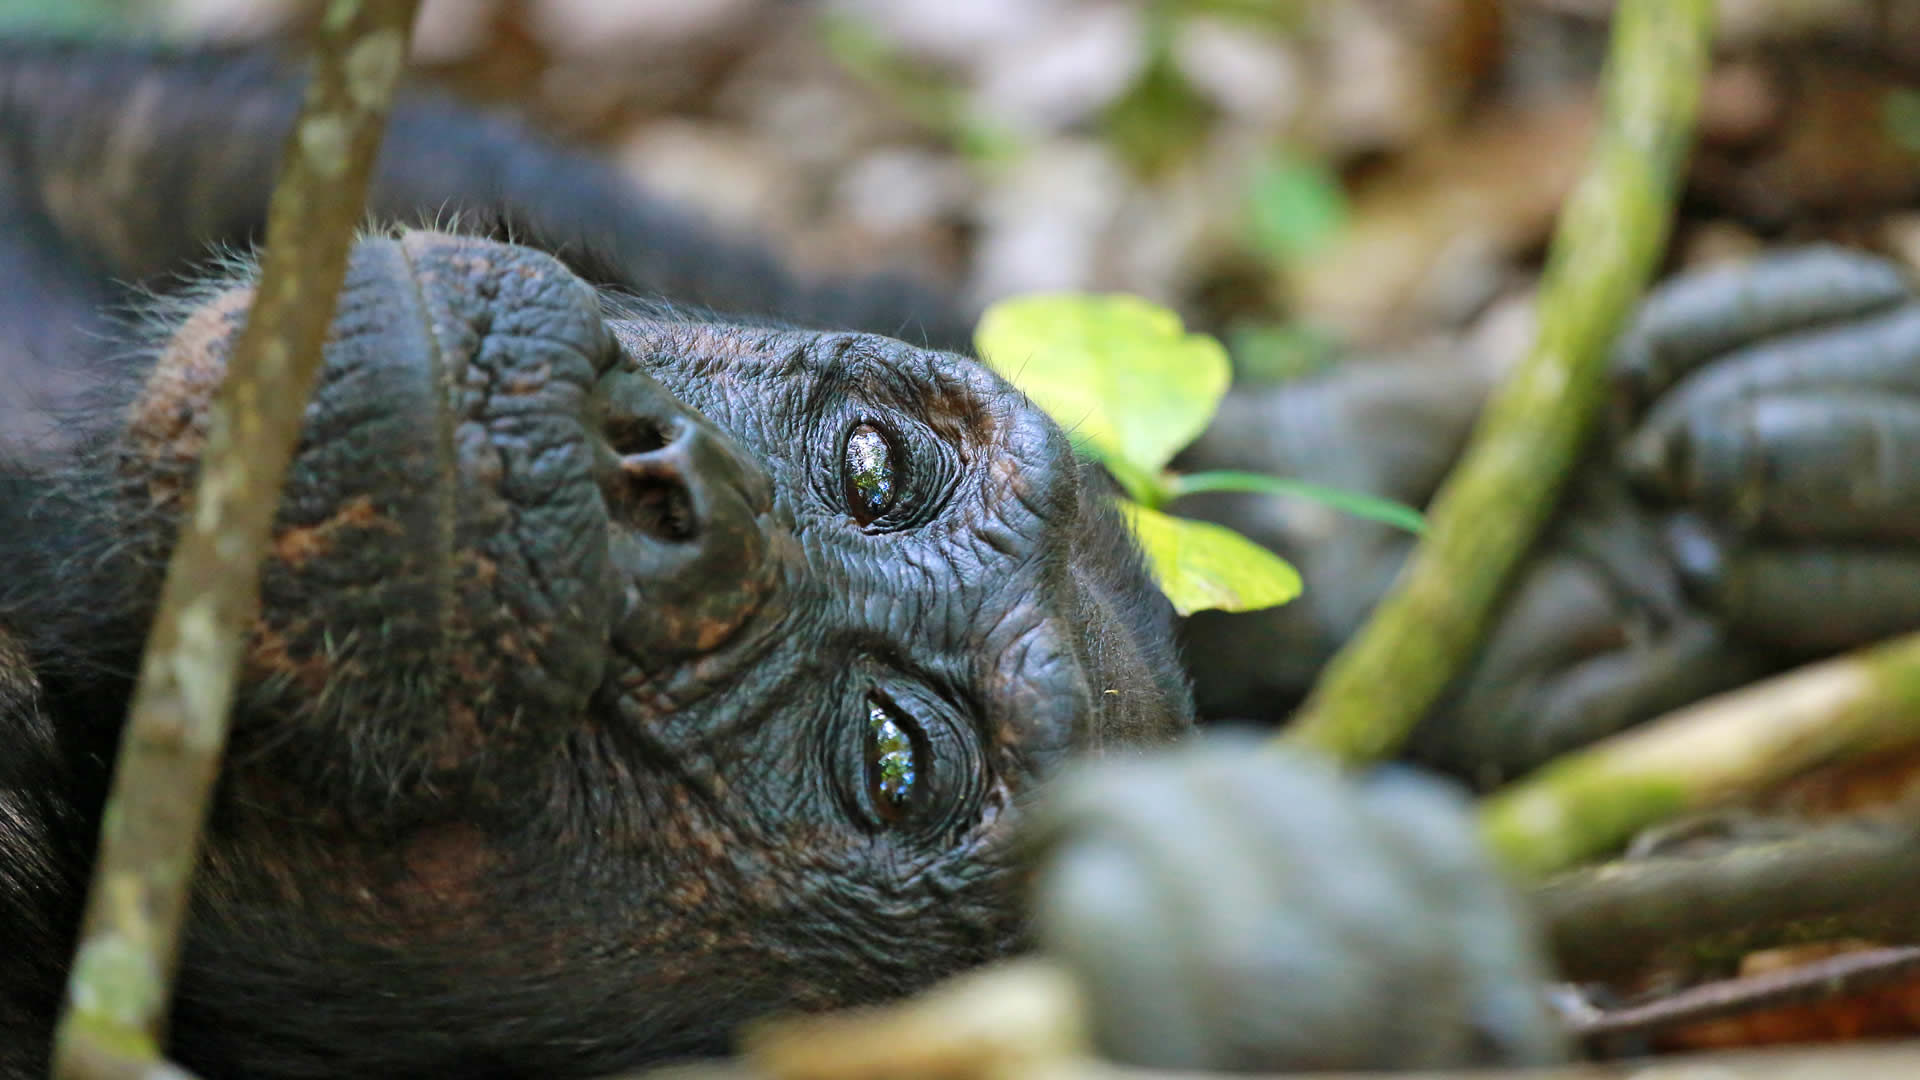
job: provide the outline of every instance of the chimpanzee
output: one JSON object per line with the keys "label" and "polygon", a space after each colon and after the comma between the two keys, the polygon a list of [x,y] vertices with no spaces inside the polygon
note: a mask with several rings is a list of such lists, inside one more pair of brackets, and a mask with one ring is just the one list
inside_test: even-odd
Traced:
{"label": "chimpanzee", "polygon": [[[760,1014],[886,999],[1039,938],[1091,976],[1103,1045],[1142,1063],[1340,1067],[1546,1060],[1559,1049],[1537,995],[1537,950],[1449,796],[1406,774],[1360,783],[1244,746],[1147,754],[1186,731],[1194,709],[1171,647],[1171,620],[1103,494],[1050,421],[975,361],[923,346],[963,346],[966,319],[936,298],[896,283],[813,284],[629,191],[604,165],[434,98],[397,106],[371,200],[380,221],[455,216],[460,231],[381,231],[357,246],[278,523],[196,891],[172,1025],[171,1052],[205,1076],[587,1075],[723,1048],[736,1024]],[[298,81],[264,58],[33,44],[0,46],[0,374],[9,379],[0,520],[0,1077],[40,1071],[87,874],[107,770],[167,550],[205,433],[205,406],[244,311],[251,266],[205,252],[254,240]],[[1125,758],[1067,783],[1030,845],[1009,842],[1038,781],[1075,750]],[[1744,334],[1756,324],[1733,306],[1715,317]]]}
{"label": "chimpanzee", "polygon": [[[961,326],[903,288],[812,286],[630,194],[603,166],[437,100],[397,107],[372,198],[382,220],[445,215],[518,241],[403,227],[358,242],[280,511],[195,891],[169,1050],[206,1077],[371,1075],[587,1076],[724,1048],[738,1023],[763,1013],[884,1000],[1023,945],[1024,846],[1010,841],[1037,781],[1074,750],[1139,752],[1181,736],[1193,712],[1169,617],[1097,477],[1076,465],[1061,429],[975,360],[840,327],[880,327],[952,344]],[[185,511],[209,401],[245,311],[254,269],[240,256],[205,261],[206,246],[252,239],[299,83],[265,59],[26,45],[0,47],[0,231],[10,439],[0,486],[0,1076],[42,1070],[114,746],[173,531]],[[1303,764],[1255,768],[1240,754],[1133,785],[1139,807],[1205,805],[1208,819],[1270,816],[1297,795],[1310,804],[1217,849],[1265,871],[1332,853],[1340,876],[1277,918],[1308,950],[1262,978],[1270,988],[1332,965],[1327,986],[1245,1031],[1189,1041],[1186,1060],[1359,1062],[1543,1059],[1557,1048],[1537,1000],[1534,948],[1472,847],[1418,839],[1466,829],[1441,796],[1368,795]],[[1111,913],[1072,914],[1115,851],[1111,836],[1082,849],[1067,813],[1052,924],[1108,925]],[[1382,1003],[1412,991],[1437,1003],[1394,1022],[1408,1037],[1382,1050]],[[1214,996],[1197,976],[1167,998]],[[727,321],[715,307],[787,320]],[[1256,888],[1242,909],[1273,912]],[[602,296],[580,274],[624,288]]]}

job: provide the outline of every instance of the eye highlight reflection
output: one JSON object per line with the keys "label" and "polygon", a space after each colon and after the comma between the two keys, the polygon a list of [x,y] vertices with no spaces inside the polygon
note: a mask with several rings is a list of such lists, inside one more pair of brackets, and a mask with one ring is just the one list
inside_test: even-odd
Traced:
{"label": "eye highlight reflection", "polygon": [[882,818],[891,823],[905,819],[911,807],[918,773],[917,756],[912,735],[881,705],[873,703],[870,707],[866,759],[868,789],[875,808]]}
{"label": "eye highlight reflection", "polygon": [[896,497],[896,471],[892,447],[884,433],[871,424],[861,424],[848,433],[843,452],[843,475],[847,498],[855,517],[864,524],[877,519],[893,505]]}

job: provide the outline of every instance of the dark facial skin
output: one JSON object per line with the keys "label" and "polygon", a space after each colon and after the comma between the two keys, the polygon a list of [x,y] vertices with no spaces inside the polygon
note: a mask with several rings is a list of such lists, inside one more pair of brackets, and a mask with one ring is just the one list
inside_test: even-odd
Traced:
{"label": "dark facial skin", "polygon": [[[363,241],[353,258],[322,380],[285,493],[201,879],[174,1027],[177,1056],[206,1075],[590,1074],[725,1046],[736,1024],[760,1013],[887,999],[1017,946],[1021,933],[1010,831],[1034,785],[1074,749],[1162,741],[1184,730],[1190,707],[1167,645],[1168,618],[1102,493],[1084,482],[1060,429],[979,363],[874,337],[603,316],[601,298],[547,255],[487,241],[420,232]],[[173,334],[102,458],[119,509],[101,558],[141,618],[203,437],[205,403],[244,315],[244,288],[212,293]],[[6,593],[0,616],[32,660],[85,648],[31,597]],[[81,712],[101,691],[49,675],[43,704],[55,715]]]}

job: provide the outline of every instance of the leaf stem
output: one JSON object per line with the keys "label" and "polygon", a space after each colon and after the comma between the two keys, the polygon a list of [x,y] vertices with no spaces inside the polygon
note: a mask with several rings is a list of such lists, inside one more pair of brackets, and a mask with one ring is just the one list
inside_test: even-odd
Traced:
{"label": "leaf stem", "polygon": [[1239,470],[1213,470],[1186,474],[1168,473],[1161,480],[1171,499],[1204,492],[1242,492],[1308,499],[1352,515],[1394,526],[1416,534],[1425,533],[1425,523],[1419,511],[1394,500],[1320,485],[1295,479]]}

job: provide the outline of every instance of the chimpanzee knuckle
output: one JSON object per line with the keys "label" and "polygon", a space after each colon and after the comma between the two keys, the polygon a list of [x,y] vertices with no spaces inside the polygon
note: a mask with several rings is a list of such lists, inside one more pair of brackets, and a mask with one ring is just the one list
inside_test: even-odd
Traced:
{"label": "chimpanzee knuckle", "polygon": [[[1368,810],[1378,825],[1382,844],[1397,867],[1408,876],[1410,892],[1419,898],[1419,916],[1446,928],[1429,939],[1448,941],[1452,966],[1444,977],[1455,981],[1450,996],[1458,1009],[1454,1031],[1470,1031],[1487,1044],[1482,1049],[1491,1061],[1507,1064],[1537,1064],[1562,1058],[1566,1052],[1541,994],[1548,972],[1540,935],[1495,867],[1476,830],[1470,804],[1461,791],[1401,768],[1380,774],[1366,789]],[[1463,1057],[1458,1048],[1448,1048],[1438,1059],[1457,1061]]]}
{"label": "chimpanzee knuckle", "polygon": [[[1244,817],[1249,811],[1240,792],[1217,790],[1224,770],[1206,767],[1192,754],[1171,754],[1128,761],[1078,765],[1047,797],[1054,804],[1041,811],[1041,829],[1050,836],[1054,852],[1091,844],[1125,851],[1138,876],[1132,887],[1155,897],[1170,918],[1163,931],[1181,943],[1182,951],[1199,960],[1219,951],[1209,942],[1247,937],[1282,899],[1282,892],[1307,893],[1297,882],[1276,883],[1269,863],[1287,861],[1288,851],[1262,848],[1267,837]],[[1272,807],[1259,805],[1251,812],[1270,815]],[[1310,869],[1300,867],[1304,879],[1312,876]],[[1302,838],[1294,835],[1287,840],[1297,846]],[[1318,805],[1311,797],[1297,801]]]}
{"label": "chimpanzee knuckle", "polygon": [[1480,789],[1492,789],[1532,770],[1559,755],[1615,733],[1656,713],[1645,708],[1637,693],[1642,663],[1631,649],[1591,657],[1562,670],[1530,673],[1527,677],[1465,697],[1417,734],[1412,748],[1417,759],[1467,779]]}
{"label": "chimpanzee knuckle", "polygon": [[1895,265],[1872,256],[1830,248],[1811,248],[1765,258],[1749,265],[1731,266],[1682,277],[1653,292],[1617,346],[1613,363],[1616,379],[1625,395],[1642,405],[1714,358],[1753,342],[1814,327],[1858,320],[1898,306],[1912,296],[1910,285]]}
{"label": "chimpanzee knuckle", "polygon": [[1710,610],[1739,638],[1795,656],[1815,656],[1855,647],[1920,628],[1920,553],[1911,548],[1838,543],[1830,546],[1765,547],[1727,552],[1710,573],[1701,573],[1693,584]]}
{"label": "chimpanzee knuckle", "polygon": [[[1189,962],[1175,991],[1186,996],[1203,1019],[1208,1052],[1201,1060],[1173,1064],[1240,1071],[1366,1068],[1406,1062],[1406,1045],[1396,1040],[1397,1010],[1416,1011],[1419,1000],[1403,1001],[1391,990],[1394,983],[1418,978],[1419,957],[1380,948],[1321,914],[1268,906],[1263,919],[1231,940],[1222,933],[1213,939],[1214,952]],[[1421,1023],[1407,1025],[1429,1031],[1445,1026]]]}
{"label": "chimpanzee knuckle", "polygon": [[1185,986],[1189,964],[1174,936],[1156,931],[1170,922],[1158,895],[1140,886],[1143,873],[1133,853],[1115,844],[1071,845],[1052,856],[1036,872],[1032,910],[1041,947],[1071,970],[1091,1000],[1094,1039],[1104,1054],[1132,1064],[1172,1067],[1205,1065],[1210,1057],[1203,1011],[1207,1003]]}
{"label": "chimpanzee knuckle", "polygon": [[[1574,554],[1564,542],[1530,563],[1512,590],[1498,621],[1467,672],[1452,686],[1446,708],[1425,719],[1414,735],[1412,747],[1420,760],[1483,784],[1496,783],[1538,763],[1545,755],[1542,749],[1547,707],[1553,702],[1561,673],[1628,646],[1637,631],[1635,612],[1617,584],[1617,575],[1605,571],[1596,559]],[[1646,568],[1633,537],[1591,536],[1591,544],[1624,564],[1626,571],[1641,577]],[[1609,532],[1610,521],[1600,521],[1590,533]]]}
{"label": "chimpanzee knuckle", "polygon": [[1920,398],[1857,393],[1757,400],[1748,427],[1764,445],[1766,483],[1759,526],[1773,537],[1869,540],[1907,542],[1920,541],[1920,471],[1913,467],[1920,458]]}
{"label": "chimpanzee knuckle", "polygon": [[1560,755],[1707,696],[1767,675],[1774,667],[1769,659],[1742,642],[1729,640],[1715,620],[1693,615],[1664,630],[1653,640],[1594,657],[1557,674],[1541,689],[1539,700],[1532,702],[1532,718],[1526,740],[1509,750],[1510,775],[1515,775]]}
{"label": "chimpanzee knuckle", "polygon": [[[1611,577],[1594,561],[1560,548],[1543,554],[1524,569],[1493,634],[1481,652],[1473,677],[1494,683],[1532,673],[1550,672],[1585,658],[1626,645],[1632,632],[1628,607]],[[1641,571],[1639,565],[1628,565],[1626,571]]]}
{"label": "chimpanzee knuckle", "polygon": [[1503,783],[1531,763],[1536,715],[1534,707],[1543,693],[1544,676],[1535,672],[1506,682],[1491,684],[1478,680],[1461,686],[1439,707],[1421,720],[1409,737],[1406,752],[1410,759],[1461,777],[1483,789]]}
{"label": "chimpanzee knuckle", "polygon": [[1920,473],[1910,467],[1920,456],[1920,397],[1890,396],[1858,388],[1764,394],[1728,404],[1713,413],[1694,412],[1679,426],[1643,429],[1623,455],[1639,479],[1667,497],[1680,499],[1737,532],[1786,539],[1869,539],[1895,541],[1920,539]]}
{"label": "chimpanzee knuckle", "polygon": [[1707,430],[1717,423],[1738,423],[1737,405],[1756,397],[1861,393],[1877,395],[1920,396],[1920,304],[1909,304],[1872,313],[1846,325],[1803,330],[1764,340],[1724,355],[1680,381],[1655,401],[1625,447],[1626,468],[1656,482],[1683,470],[1691,431]]}
{"label": "chimpanzee knuckle", "polygon": [[1323,762],[1294,752],[1237,740],[1221,740],[1196,757],[1189,783],[1191,797],[1221,822],[1217,847],[1223,859],[1244,859],[1258,876],[1240,895],[1270,899],[1274,909],[1313,913],[1331,930],[1351,927],[1391,938],[1400,906],[1407,900],[1397,871],[1385,857],[1359,789]]}
{"label": "chimpanzee knuckle", "polygon": [[[1271,1068],[1376,1064],[1388,1058],[1371,1038],[1387,971],[1402,972],[1419,947],[1361,913],[1343,905],[1342,889],[1305,867],[1287,866],[1286,853],[1256,850],[1263,837],[1202,806],[1217,771],[1203,777],[1179,757],[1155,763],[1176,782],[1155,784],[1145,799],[1105,806],[1102,821],[1068,837],[1039,865],[1035,908],[1040,943],[1079,977],[1093,1001],[1096,1039],[1103,1052],[1129,1063],[1167,1068]],[[1283,891],[1272,888],[1276,873],[1290,872],[1298,879]],[[1169,845],[1183,849],[1183,863],[1168,861]]]}
{"label": "chimpanzee knuckle", "polygon": [[1474,1050],[1469,1054],[1454,1054],[1452,1061],[1467,1059],[1510,1066],[1540,1066],[1566,1060],[1571,1054],[1562,1025],[1546,999],[1548,975],[1538,934],[1511,898],[1498,897],[1461,914],[1454,940],[1458,941],[1462,969],[1456,995],[1469,1026]]}
{"label": "chimpanzee knuckle", "polygon": [[1668,517],[1662,524],[1663,538],[1686,592],[1711,613],[1720,614],[1739,591],[1731,571],[1734,541],[1726,529],[1690,510],[1683,510]]}
{"label": "chimpanzee knuckle", "polygon": [[1378,843],[1385,846],[1392,864],[1414,875],[1422,895],[1442,911],[1458,911],[1493,894],[1496,878],[1491,860],[1474,829],[1471,804],[1462,788],[1405,767],[1392,765],[1370,775],[1360,789],[1360,805]]}
{"label": "chimpanzee knuckle", "polygon": [[[1172,987],[1201,999],[1211,1057],[1167,1064],[1243,1067],[1355,1067],[1447,1058],[1438,1050],[1379,1045],[1377,1020],[1405,977],[1442,989],[1457,983],[1449,923],[1464,887],[1440,892],[1429,875],[1409,871],[1399,862],[1429,834],[1371,809],[1372,795],[1340,779],[1323,765],[1239,742],[1106,770],[1111,786],[1080,778],[1064,785],[1075,827],[1057,835],[1044,868],[1079,851],[1105,851],[1103,888],[1154,898],[1157,922],[1099,938],[1099,949],[1121,951],[1143,936]],[[1409,1030],[1444,1040],[1465,1040],[1466,1021],[1458,1016],[1442,1024],[1408,1023]],[[1076,895],[1043,895],[1052,924],[1072,924]],[[1424,860],[1458,861],[1484,873],[1484,862],[1469,861],[1459,841]],[[1459,805],[1427,798],[1416,812],[1462,816]],[[1418,835],[1403,843],[1391,833],[1396,827]],[[1317,989],[1304,999],[1291,991],[1304,984]],[[1111,881],[1122,866],[1131,878]]]}

